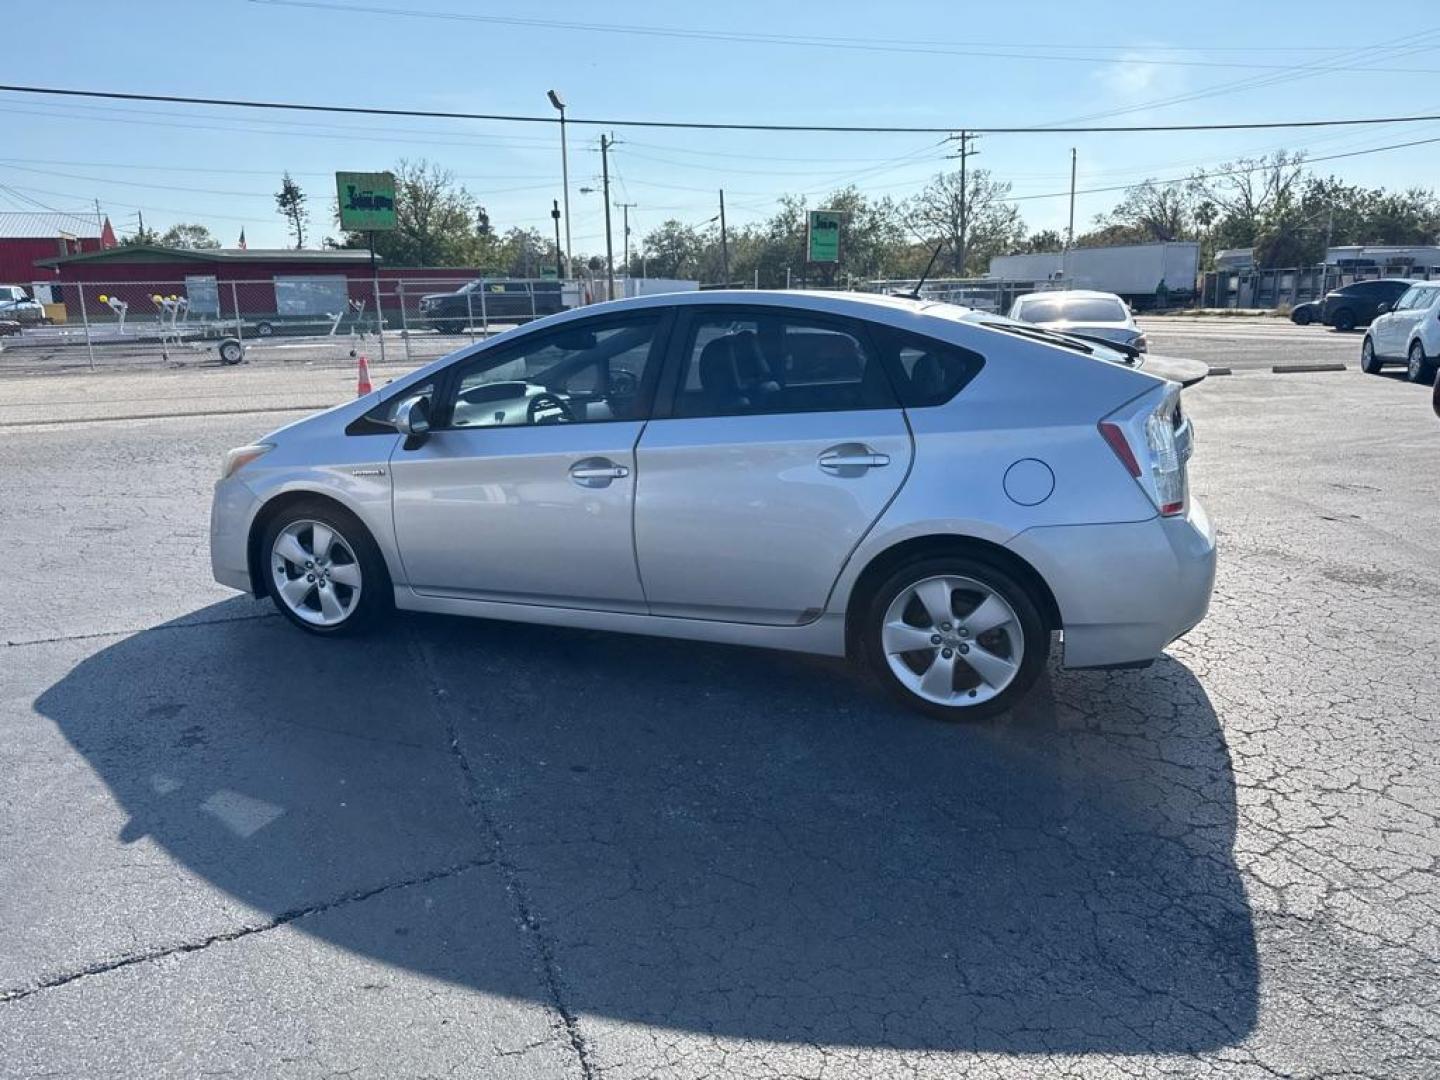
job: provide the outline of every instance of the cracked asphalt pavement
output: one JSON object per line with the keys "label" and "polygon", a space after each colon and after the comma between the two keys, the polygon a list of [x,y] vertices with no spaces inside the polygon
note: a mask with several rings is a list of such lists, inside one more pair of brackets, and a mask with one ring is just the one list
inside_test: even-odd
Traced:
{"label": "cracked asphalt pavement", "polygon": [[[317,641],[209,580],[205,514],[219,455],[296,414],[215,415],[194,401],[208,374],[2,381],[0,466],[0,1076],[701,1077],[1431,1078],[1440,1073],[1440,756],[1439,425],[1421,388],[1354,372],[1214,378],[1185,393],[1199,433],[1192,482],[1220,527],[1220,572],[1211,616],[1148,671],[1049,674],[1019,712],[991,726],[945,726],[901,710],[842,662],[755,650],[436,617],[409,617],[362,641]],[[330,370],[270,390],[244,383],[252,411],[333,399],[345,389]],[[127,397],[183,414],[103,423]]]}

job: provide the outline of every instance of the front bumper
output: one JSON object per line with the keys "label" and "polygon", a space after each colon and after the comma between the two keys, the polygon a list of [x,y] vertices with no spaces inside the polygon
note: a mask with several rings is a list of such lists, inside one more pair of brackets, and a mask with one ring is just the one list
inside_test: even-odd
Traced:
{"label": "front bumper", "polygon": [[249,570],[248,543],[250,528],[259,507],[259,499],[242,481],[233,477],[219,481],[215,486],[210,517],[210,552],[213,578],[220,584],[249,593],[253,588]]}
{"label": "front bumper", "polygon": [[1128,523],[1033,528],[1018,535],[1007,545],[1039,572],[1055,595],[1064,633],[1064,666],[1073,668],[1134,664],[1154,659],[1168,644],[1200,623],[1208,609],[1215,577],[1216,551],[1213,528],[1202,505],[1192,497],[1185,516]]}

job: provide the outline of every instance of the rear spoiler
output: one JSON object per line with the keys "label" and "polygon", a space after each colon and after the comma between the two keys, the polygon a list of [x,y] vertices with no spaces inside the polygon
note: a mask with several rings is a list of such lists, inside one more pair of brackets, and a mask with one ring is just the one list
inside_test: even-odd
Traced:
{"label": "rear spoiler", "polygon": [[1143,358],[1139,366],[1144,372],[1179,383],[1185,387],[1194,386],[1209,376],[1209,367],[1204,363],[1193,359],[1143,354]]}

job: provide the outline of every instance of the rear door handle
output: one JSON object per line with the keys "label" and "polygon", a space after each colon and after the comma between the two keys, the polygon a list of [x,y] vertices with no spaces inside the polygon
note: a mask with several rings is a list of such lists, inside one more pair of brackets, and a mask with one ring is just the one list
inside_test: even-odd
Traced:
{"label": "rear door handle", "polygon": [[889,455],[872,451],[867,447],[828,450],[820,455],[818,462],[819,467],[828,471],[854,474],[861,470],[886,466],[890,463]]}
{"label": "rear door handle", "polygon": [[629,468],[605,458],[587,458],[575,463],[569,470],[570,477],[580,486],[595,488],[606,487],[614,480],[629,476]]}

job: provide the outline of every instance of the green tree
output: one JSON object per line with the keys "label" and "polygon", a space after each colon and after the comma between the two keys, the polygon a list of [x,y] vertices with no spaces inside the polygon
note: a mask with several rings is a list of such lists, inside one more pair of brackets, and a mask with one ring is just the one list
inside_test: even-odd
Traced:
{"label": "green tree", "polygon": [[221,246],[206,226],[196,223],[180,223],[173,226],[157,238],[154,242],[161,246],[185,249],[216,249]]}
{"label": "green tree", "polygon": [[952,270],[961,277],[974,270],[987,268],[989,257],[1012,250],[1023,238],[1025,227],[1018,210],[1008,199],[1011,183],[995,179],[987,169],[969,170],[963,189],[959,170],[937,175],[928,186],[906,204],[906,217],[911,230],[918,235],[944,241],[949,250]]}
{"label": "green tree", "polygon": [[1045,229],[1030,235],[1018,246],[1018,251],[1026,253],[1046,253],[1060,251],[1064,246],[1064,237],[1055,229]]}
{"label": "green tree", "polygon": [[1195,207],[1199,200],[1192,186],[1160,183],[1152,179],[1147,179],[1140,184],[1127,189],[1121,200],[1109,213],[1097,216],[1096,224],[1102,228],[1114,227],[1132,243],[1165,242],[1187,239],[1193,234]]}
{"label": "green tree", "polygon": [[275,195],[277,210],[287,220],[288,228],[295,239],[295,246],[297,250],[304,247],[305,229],[308,223],[307,197],[287,171],[283,174],[281,190]]}

